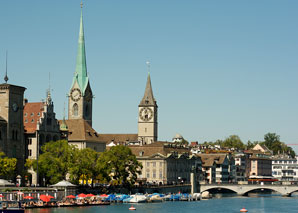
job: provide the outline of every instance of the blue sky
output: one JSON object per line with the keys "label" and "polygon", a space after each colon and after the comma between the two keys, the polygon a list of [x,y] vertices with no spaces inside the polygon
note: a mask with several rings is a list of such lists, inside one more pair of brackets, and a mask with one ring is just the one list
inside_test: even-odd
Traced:
{"label": "blue sky", "polygon": [[[93,108],[93,126],[100,133],[137,133],[137,125],[138,105],[144,93],[147,74],[146,60],[151,62],[151,78],[155,97],[159,106],[159,140],[171,140],[176,133],[182,134],[187,140],[200,142],[226,138],[233,134],[239,135],[243,142],[261,140],[267,132],[274,132],[280,135],[282,140],[287,143],[298,143],[298,0],[252,0],[248,1],[230,0],[201,1],[197,0],[146,1],[134,0],[86,0],[83,8],[88,72],[95,97]],[[5,64],[5,50],[9,52],[8,65],[9,83],[26,86],[25,97],[34,102],[44,99],[49,82],[48,77],[50,72],[52,93],[58,119],[63,118],[63,107],[72,82],[76,59],[80,12],[80,0],[65,1],[57,0],[46,1],[30,0],[1,0],[0,15],[1,36],[0,43],[0,82],[4,78]]]}

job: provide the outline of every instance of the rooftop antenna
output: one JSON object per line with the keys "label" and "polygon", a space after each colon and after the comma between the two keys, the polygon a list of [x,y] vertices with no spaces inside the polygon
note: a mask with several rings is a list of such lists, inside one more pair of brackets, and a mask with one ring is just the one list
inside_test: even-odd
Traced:
{"label": "rooftop antenna", "polygon": [[150,62],[148,61],[146,62],[147,66],[148,74],[150,74]]}
{"label": "rooftop antenna", "polygon": [[4,80],[6,83],[7,85],[7,82],[9,79],[7,75],[7,66],[8,56],[8,52],[6,49],[6,73],[4,79]]}

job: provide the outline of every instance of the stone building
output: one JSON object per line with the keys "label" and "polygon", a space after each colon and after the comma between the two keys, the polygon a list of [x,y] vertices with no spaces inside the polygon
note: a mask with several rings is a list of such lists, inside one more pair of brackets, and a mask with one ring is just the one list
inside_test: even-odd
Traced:
{"label": "stone building", "polygon": [[[29,102],[25,101],[24,110],[24,114],[23,118],[24,124],[26,147],[27,147],[26,152],[26,158],[33,159],[38,159],[41,151],[41,147],[47,142],[60,140],[61,136],[60,127],[59,123],[55,116],[54,107],[50,92],[48,90],[47,95],[46,102]],[[32,170],[28,171],[32,176],[31,184],[37,185],[40,181],[37,173]]]}
{"label": "stone building", "polygon": [[140,146],[128,146],[136,156],[138,161],[143,165],[142,173],[138,177],[143,183],[156,184],[167,184],[186,183],[190,183],[190,175],[192,167],[195,166],[198,176],[197,174],[198,182],[202,175],[202,163],[200,157],[193,155],[189,152],[189,149],[181,146],[177,146],[174,144],[167,142],[156,142],[151,144]]}
{"label": "stone building", "polygon": [[[24,127],[23,122],[23,102],[24,92],[26,88],[18,86],[5,83],[0,85],[0,151],[4,152],[7,157],[17,159],[17,174],[22,175],[24,171],[25,153]],[[7,82],[8,78],[6,77],[5,81]]]}

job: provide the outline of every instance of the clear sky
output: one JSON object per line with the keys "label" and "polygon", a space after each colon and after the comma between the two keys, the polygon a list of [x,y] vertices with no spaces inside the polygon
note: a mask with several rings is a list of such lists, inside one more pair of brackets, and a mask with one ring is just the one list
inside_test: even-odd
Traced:
{"label": "clear sky", "polygon": [[[151,77],[154,95],[158,104],[159,140],[171,140],[176,133],[182,134],[186,140],[202,142],[225,138],[233,134],[239,135],[244,142],[262,140],[266,133],[273,132],[281,135],[281,140],[287,143],[298,143],[298,0],[241,0],[188,0],[184,1],[178,0],[85,0],[83,9],[88,73],[95,98],[93,104],[93,127],[100,133],[137,133],[138,105],[144,93],[147,75],[146,60],[151,62]],[[9,83],[27,87],[25,95],[31,103],[45,99],[48,86],[50,72],[52,95],[58,119],[63,118],[63,109],[66,96],[70,89],[75,68],[80,14],[80,0],[53,0],[49,1],[29,0],[0,0],[0,82],[3,82],[5,67],[5,51],[8,50],[8,61]]]}

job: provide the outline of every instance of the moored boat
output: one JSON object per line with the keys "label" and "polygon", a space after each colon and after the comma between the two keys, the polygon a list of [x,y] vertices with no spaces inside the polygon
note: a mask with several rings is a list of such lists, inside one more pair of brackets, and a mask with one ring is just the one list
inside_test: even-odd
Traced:
{"label": "moored boat", "polygon": [[0,212],[3,213],[24,213],[25,211],[26,210],[22,207],[21,202],[17,201],[1,201],[0,204]]}

